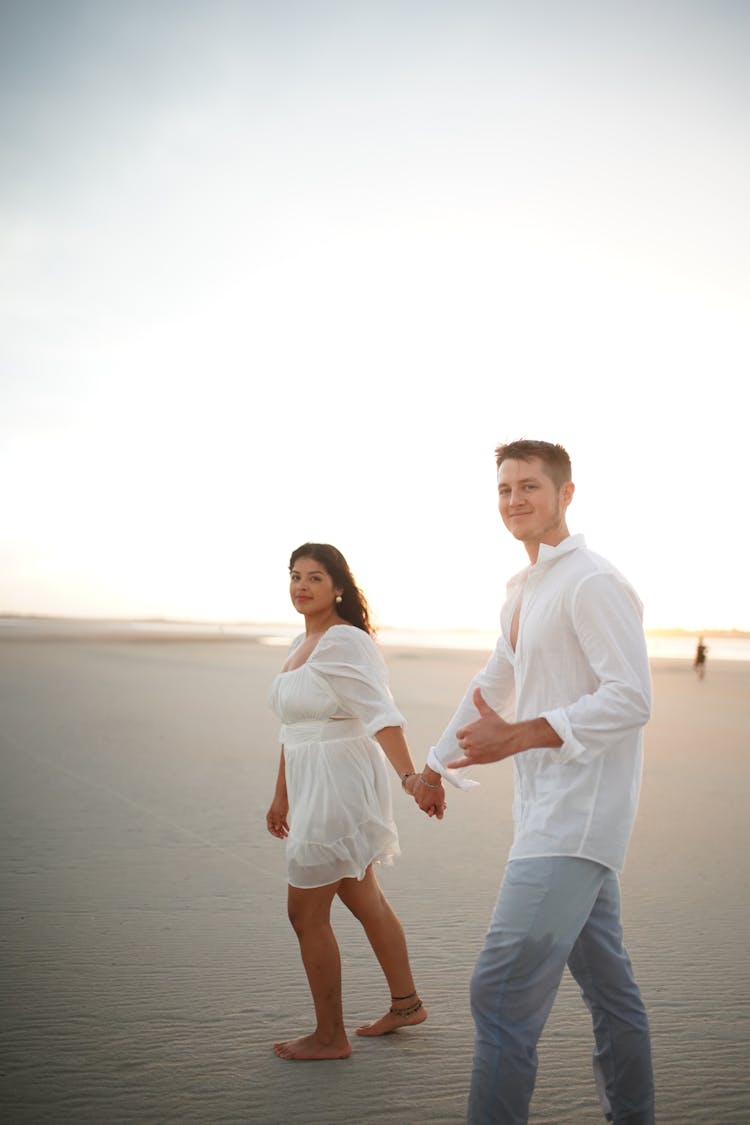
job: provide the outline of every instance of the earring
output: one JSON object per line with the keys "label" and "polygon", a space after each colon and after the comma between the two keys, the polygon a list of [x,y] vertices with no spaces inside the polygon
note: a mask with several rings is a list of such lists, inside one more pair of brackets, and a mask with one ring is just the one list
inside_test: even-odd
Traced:
{"label": "earring", "polygon": [[341,603],[343,599],[341,594],[336,594],[335,599],[336,604],[340,604]]}

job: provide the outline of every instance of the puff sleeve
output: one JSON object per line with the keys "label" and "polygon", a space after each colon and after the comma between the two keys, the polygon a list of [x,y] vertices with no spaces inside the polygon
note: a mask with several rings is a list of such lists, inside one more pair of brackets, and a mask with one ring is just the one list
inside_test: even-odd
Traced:
{"label": "puff sleeve", "polygon": [[322,680],[335,697],[341,709],[341,716],[353,716],[361,721],[368,735],[372,736],[384,728],[394,726],[404,727],[407,723],[396,706],[388,685],[388,675],[385,661],[371,637],[365,631],[353,626],[334,626],[326,632],[308,662],[311,673]]}

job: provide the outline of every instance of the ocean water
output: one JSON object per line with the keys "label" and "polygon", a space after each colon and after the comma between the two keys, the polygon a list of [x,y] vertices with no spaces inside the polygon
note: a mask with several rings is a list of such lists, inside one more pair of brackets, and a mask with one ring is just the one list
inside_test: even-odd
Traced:
{"label": "ocean water", "polygon": [[[697,636],[647,634],[647,645],[650,658],[680,659],[693,660],[697,643]],[[707,660],[738,661],[750,661],[750,637],[739,636],[737,637],[708,637],[704,639],[708,650]]]}
{"label": "ocean water", "polygon": [[[491,652],[497,640],[497,632],[478,630],[432,630],[383,628],[378,630],[377,638],[379,643],[386,647],[416,647],[438,649]],[[697,644],[697,634],[647,634],[647,648],[651,659],[685,660],[692,662]],[[750,661],[750,636],[732,637],[707,637],[708,660]],[[252,629],[263,643],[285,645],[300,632],[300,627],[293,626],[243,626],[237,628]]]}
{"label": "ocean water", "polygon": [[[253,637],[263,644],[284,647],[303,630],[301,623],[235,623],[82,619],[22,617],[0,616],[0,636],[30,637],[35,635],[93,637],[105,635],[129,637],[140,636],[227,638]],[[492,652],[497,639],[497,632],[488,630],[420,629],[383,627],[378,628],[377,641],[385,647],[413,647],[433,649]],[[647,645],[650,659],[693,660],[699,634],[681,633],[647,633]],[[735,661],[750,661],[750,634],[714,637],[707,634],[708,660]]]}

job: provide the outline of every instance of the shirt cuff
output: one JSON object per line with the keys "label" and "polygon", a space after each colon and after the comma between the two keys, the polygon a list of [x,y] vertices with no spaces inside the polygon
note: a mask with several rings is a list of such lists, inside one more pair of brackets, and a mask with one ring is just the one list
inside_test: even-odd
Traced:
{"label": "shirt cuff", "polygon": [[[481,783],[464,776],[469,767],[462,767],[458,769],[451,769],[440,761],[437,755],[435,747],[431,747],[428,753],[427,760],[427,766],[439,774],[454,787],[463,790],[468,790],[477,786]],[[457,748],[457,754],[460,755],[461,751]]]}
{"label": "shirt cuff", "polygon": [[570,721],[565,710],[561,708],[546,712],[541,715],[549,724],[564,744],[558,748],[552,748],[552,752],[556,754],[560,763],[567,763],[584,755],[586,751],[584,746],[574,735]]}

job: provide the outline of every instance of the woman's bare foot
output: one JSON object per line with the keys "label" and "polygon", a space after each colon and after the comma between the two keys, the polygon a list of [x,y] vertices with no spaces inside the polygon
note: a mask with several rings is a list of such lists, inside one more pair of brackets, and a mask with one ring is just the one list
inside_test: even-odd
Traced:
{"label": "woman's bare foot", "polygon": [[345,1035],[340,1039],[330,1042],[322,1042],[315,1033],[295,1039],[274,1043],[273,1050],[278,1057],[285,1059],[306,1061],[340,1059],[346,1058],[351,1055],[351,1045]]}
{"label": "woman's bare foot", "polygon": [[402,1027],[419,1025],[427,1018],[427,1011],[419,1001],[418,1004],[401,1009],[394,1007],[378,1020],[372,1021],[356,1029],[356,1034],[360,1036],[378,1036],[392,1033]]}

